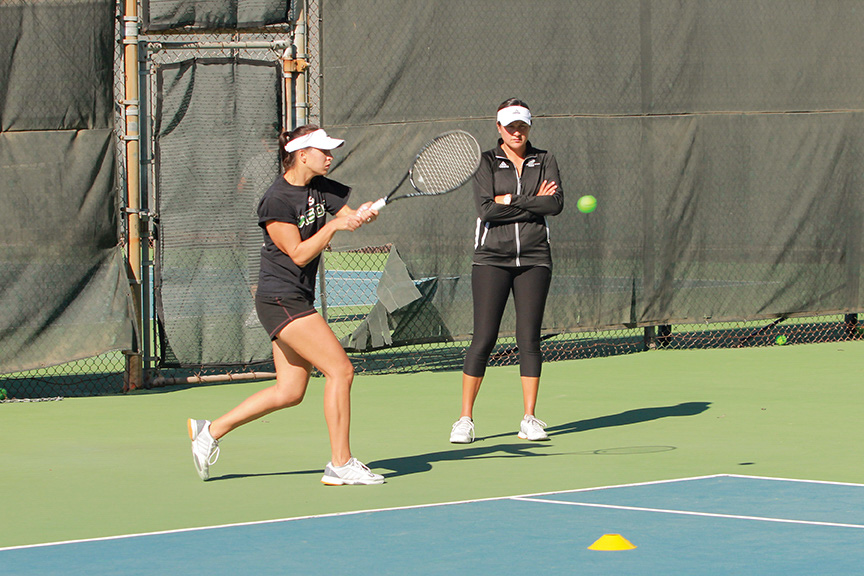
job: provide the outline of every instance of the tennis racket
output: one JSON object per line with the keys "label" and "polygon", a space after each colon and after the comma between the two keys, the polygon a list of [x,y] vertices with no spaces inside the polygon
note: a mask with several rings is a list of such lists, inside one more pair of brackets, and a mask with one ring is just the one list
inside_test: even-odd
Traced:
{"label": "tennis racket", "polygon": [[[415,197],[440,195],[453,191],[467,182],[478,169],[481,157],[481,150],[475,138],[465,131],[457,130],[440,134],[425,145],[416,156],[409,170],[394,189],[386,196],[374,202],[370,208],[378,211],[386,205],[398,200]],[[408,179],[414,191],[396,196],[395,194]]]}

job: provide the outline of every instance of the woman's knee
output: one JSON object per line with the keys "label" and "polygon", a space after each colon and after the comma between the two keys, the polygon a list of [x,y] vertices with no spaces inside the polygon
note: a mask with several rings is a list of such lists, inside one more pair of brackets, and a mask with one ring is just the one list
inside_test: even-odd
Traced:
{"label": "woman's knee", "polygon": [[355,374],[355,370],[353,365],[347,358],[346,361],[321,369],[322,372],[328,382],[332,382],[343,385],[351,386]]}
{"label": "woman's knee", "polygon": [[524,352],[532,354],[539,354],[541,350],[541,339],[538,332],[527,335],[523,335],[517,334],[516,343],[517,347],[521,353]]}
{"label": "woman's knee", "polygon": [[280,385],[277,381],[277,385],[274,388],[274,400],[278,408],[285,408],[295,406],[301,403],[305,397],[306,387],[300,388],[288,385]]}
{"label": "woman's knee", "polygon": [[489,333],[475,332],[475,333],[466,353],[479,357],[483,357],[488,358],[491,354],[497,342],[497,332],[493,333]]}

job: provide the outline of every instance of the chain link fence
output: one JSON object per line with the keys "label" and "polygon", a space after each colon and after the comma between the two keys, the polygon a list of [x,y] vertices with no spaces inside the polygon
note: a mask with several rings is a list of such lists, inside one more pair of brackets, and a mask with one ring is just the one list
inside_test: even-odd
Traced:
{"label": "chain link fence", "polygon": [[125,238],[116,192],[126,180],[122,162],[114,160],[124,153],[122,111],[118,104],[123,97],[121,8],[110,1],[45,3],[13,0],[0,5],[0,87],[2,92],[0,150],[0,295],[0,399],[51,398],[117,393],[124,389],[125,356],[120,349],[132,347],[132,324],[126,298],[128,294],[119,238]]}
{"label": "chain link fence", "polygon": [[283,61],[296,61],[293,25],[278,24],[223,33],[211,30],[152,31],[145,34],[149,139],[148,203],[155,210],[150,229],[154,268],[150,269],[153,325],[148,365],[151,381],[179,379],[190,373],[215,374],[269,366],[269,343],[255,316],[252,297],[256,286],[261,235],[255,214],[258,199],[278,173],[277,137],[284,125],[297,123],[295,116],[305,115],[305,103],[295,100],[292,74],[283,72]]}
{"label": "chain link fence", "polygon": [[[289,5],[285,24],[254,25],[242,30],[216,30],[212,13],[173,29],[165,5],[139,38],[143,71],[141,163],[144,194],[143,354],[151,385],[265,377],[272,372],[265,336],[253,313],[259,234],[252,208],[279,168],[271,146],[279,129],[309,121],[348,141],[337,157],[331,176],[353,186],[352,206],[381,196],[404,171],[421,143],[452,127],[471,131],[487,149],[495,145],[494,109],[511,96],[528,100],[535,114],[532,142],[555,153],[562,168],[566,212],[550,220],[555,269],[541,345],[546,362],[652,350],[779,345],[860,339],[862,256],[862,109],[864,42],[859,38],[864,15],[853,3],[802,3],[780,10],[768,3],[550,2],[533,5],[531,21],[524,25],[524,2],[408,3],[396,1],[310,0],[304,8]],[[317,305],[346,347],[359,374],[459,369],[471,336],[470,264],[474,209],[470,186],[444,197],[397,203],[373,225],[337,238],[325,254]],[[123,354],[115,352],[58,366],[1,376],[0,383],[13,396],[64,396],[122,391]],[[507,308],[492,366],[518,363],[512,305]],[[118,190],[124,190],[126,178],[122,108],[113,107]],[[124,100],[120,41],[114,52],[114,98]],[[585,216],[573,208],[583,192],[599,198],[597,211]],[[291,62],[306,72],[282,78],[286,48]],[[118,6],[114,33],[122,39]],[[268,19],[281,9],[271,1]]]}
{"label": "chain link fence", "polygon": [[[544,322],[543,352],[547,361],[657,349],[730,347],[860,339],[863,198],[860,166],[864,160],[861,92],[864,74],[855,63],[864,56],[864,44],[857,38],[864,15],[851,4],[807,3],[781,9],[769,3],[549,2],[532,5],[530,24],[518,2],[407,5],[396,0],[378,2],[372,11],[358,0],[322,2],[322,120],[348,146],[331,175],[354,186],[353,203],[377,199],[403,171],[422,142],[447,129],[462,128],[476,135],[484,148],[492,148],[495,138],[495,106],[510,96],[524,99],[533,107],[532,143],[557,155],[566,197],[564,214],[549,219],[555,270]],[[443,198],[395,204],[374,225],[335,239],[329,273],[334,282],[341,276],[346,287],[374,271],[381,276],[368,282],[371,295],[362,320],[355,305],[342,311],[331,303],[326,310],[359,371],[461,368],[461,357],[471,336],[470,255],[475,218],[470,186]],[[516,361],[513,312],[509,307],[503,321],[494,363]],[[416,289],[400,305],[383,305],[373,282]],[[580,214],[574,204],[581,194],[593,194],[600,200],[596,213]],[[387,246],[400,268],[367,248]]]}

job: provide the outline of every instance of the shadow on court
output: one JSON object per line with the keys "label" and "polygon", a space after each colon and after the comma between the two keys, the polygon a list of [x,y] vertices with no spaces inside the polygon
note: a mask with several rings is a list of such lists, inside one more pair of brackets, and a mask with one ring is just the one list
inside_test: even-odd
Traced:
{"label": "shadow on court", "polygon": [[[550,448],[549,444],[532,442],[510,443],[484,446],[480,443],[498,438],[509,438],[517,435],[515,431],[477,438],[469,447],[374,461],[367,464],[370,468],[390,470],[393,472],[384,473],[385,477],[390,478],[431,471],[434,463],[439,462],[473,459],[531,457],[561,455],[556,453],[537,453],[532,450]],[[685,402],[678,405],[635,409],[615,414],[548,427],[547,432],[550,437],[604,428],[642,423],[664,418],[694,416],[705,412],[710,406],[711,402]],[[241,474],[228,474],[211,478],[210,482],[254,477],[277,476],[312,475],[323,474],[323,469],[310,470]]]}
{"label": "shadow on court", "polygon": [[557,455],[552,453],[542,454],[533,452],[532,450],[550,447],[550,445],[518,443],[520,444],[500,444],[492,446],[483,446],[473,445],[469,448],[449,450],[396,458],[380,460],[368,463],[369,468],[393,470],[384,474],[385,478],[389,478],[430,471],[436,462],[457,461],[473,459],[535,457]]}
{"label": "shadow on court", "polygon": [[[434,462],[453,461],[469,459],[496,458],[507,458],[533,456],[549,456],[555,454],[538,454],[530,451],[536,448],[543,448],[548,446],[533,444],[501,444],[493,446],[479,446],[475,445],[470,448],[459,450],[452,450],[374,461],[367,464],[370,468],[377,469],[381,468],[394,471],[383,475],[388,478],[430,471]],[[209,482],[256,477],[281,476],[316,475],[322,474],[324,470],[320,469],[240,474],[228,474],[211,477]]]}
{"label": "shadow on court", "polygon": [[257,477],[280,476],[292,476],[315,475],[319,475],[323,474],[324,470],[323,468],[312,470],[296,470],[280,472],[249,473],[247,474],[226,474],[224,475],[211,477],[207,482],[213,482],[221,480],[227,480]]}
{"label": "shadow on court", "polygon": [[[470,447],[369,462],[370,468],[392,470],[393,472],[383,474],[389,478],[430,471],[434,462],[492,458],[537,457],[561,455],[553,452],[537,453],[532,450],[548,448],[550,444],[527,442],[486,446],[477,444],[492,439],[516,436],[516,431],[482,437],[478,437]],[[610,427],[642,423],[663,418],[693,416],[703,413],[710,407],[711,402],[689,402],[670,406],[635,409],[612,415],[572,422],[547,428],[550,438],[554,436]],[[670,447],[662,447],[662,451]]]}
{"label": "shadow on court", "polygon": [[694,416],[699,415],[710,408],[711,402],[687,402],[671,406],[655,407],[630,410],[617,414],[573,422],[547,428],[547,433],[551,436],[618,426],[622,426],[647,422],[664,418]]}
{"label": "shadow on court", "polygon": [[[711,402],[687,402],[671,406],[655,407],[630,410],[616,414],[578,421],[547,427],[546,431],[550,437],[560,435],[612,427],[642,423],[669,417],[677,417],[694,416],[705,412],[710,406]],[[485,440],[515,435],[516,431],[482,437],[476,440]]]}

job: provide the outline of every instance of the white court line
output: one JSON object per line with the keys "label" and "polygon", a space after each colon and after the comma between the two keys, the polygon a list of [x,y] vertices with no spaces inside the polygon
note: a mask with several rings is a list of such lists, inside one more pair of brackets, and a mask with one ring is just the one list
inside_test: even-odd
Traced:
{"label": "white court line", "polygon": [[800,483],[805,483],[840,486],[857,487],[864,487],[864,484],[860,483],[853,483],[833,481],[799,479],[790,478],[770,477],[749,475],[731,474],[727,474],[722,476],[735,478],[764,480],[775,481],[780,481]]}
{"label": "white court line", "polygon": [[33,544],[7,547],[0,547],[0,552],[14,550],[64,545],[118,540],[138,537],[177,534],[215,529],[254,526],[311,519],[347,516],[368,513],[419,509],[464,504],[504,500],[508,500],[513,498],[541,496],[618,488],[643,486],[714,478],[726,476],[722,474],[654,481],[560,491],[554,491],[514,496],[506,496],[406,506],[332,513],[328,514],[314,515],[226,524],[129,534]]}
{"label": "white court line", "polygon": [[501,499],[540,496],[554,494],[567,494],[594,491],[609,490],[619,488],[637,487],[664,484],[719,478],[729,476],[729,474],[713,474],[709,475],[670,479],[622,484],[566,490],[560,491],[553,491],[542,493],[520,495],[494,499]]}
{"label": "white court line", "polygon": [[[177,534],[215,529],[254,526],[311,519],[347,516],[368,513],[419,509],[464,504],[509,500],[529,500],[535,502],[549,502],[559,504],[563,502],[540,500],[535,497],[559,494],[566,494],[614,489],[619,488],[647,486],[728,477],[773,480],[825,484],[834,484],[864,487],[864,484],[846,484],[818,481],[724,474],[709,475],[632,483],[528,494],[436,503],[332,513],[266,520],[186,528],[81,539],[5,547],[0,547],[0,552],[62,545],[119,540],[138,537]],[[860,528],[864,526],[849,525]]]}
{"label": "white court line", "polygon": [[510,499],[525,502],[536,502],[550,504],[632,511],[649,512],[665,514],[744,520],[779,523],[849,528],[864,529],[864,525],[788,519],[714,513],[642,507],[578,502],[571,502],[525,497],[514,497]]}

